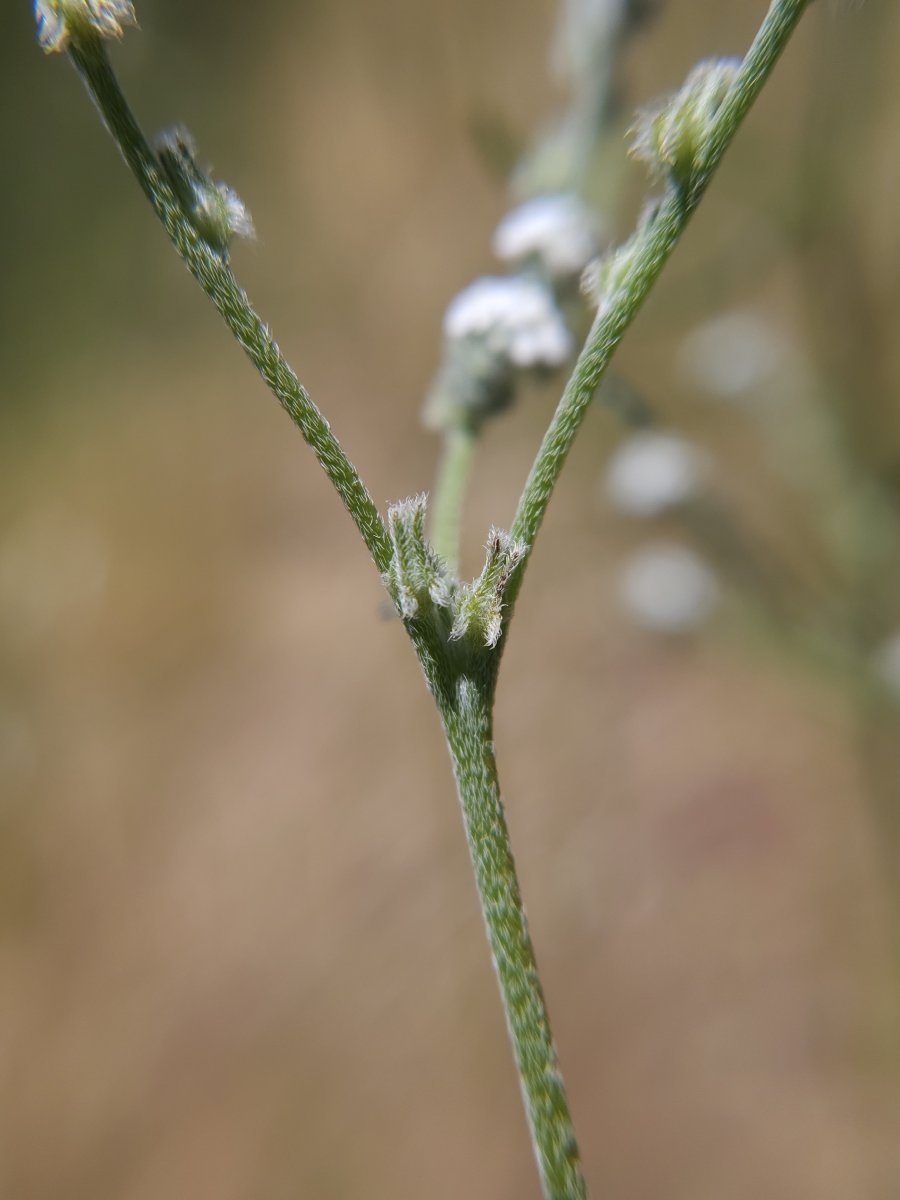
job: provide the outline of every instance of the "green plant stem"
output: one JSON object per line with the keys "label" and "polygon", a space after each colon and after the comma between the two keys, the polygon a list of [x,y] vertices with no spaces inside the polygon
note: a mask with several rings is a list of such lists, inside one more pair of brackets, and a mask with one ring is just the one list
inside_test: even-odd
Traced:
{"label": "green plant stem", "polygon": [[92,36],[72,37],[68,54],[125,160],[152,205],[182,260],[221,314],[229,328],[309,444],[355,522],[380,572],[386,572],[390,561],[390,543],[384,523],[368,491],[323,416],[309,396],[237,282],[226,260],[201,238],[183,212],[120,89],[101,40]]}
{"label": "green plant stem", "polygon": [[[637,232],[631,267],[620,287],[600,308],[526,481],[511,529],[512,536],[533,547],[553,491],[578,430],[614,352],[678,242],[735,133],[762,88],[810,0],[774,0],[729,92],[717,113],[706,146],[703,164],[695,173],[688,189],[671,182],[651,219]],[[508,617],[522,582],[528,558],[511,582],[507,595]]]}
{"label": "green plant stem", "polygon": [[472,467],[477,439],[476,431],[467,426],[449,428],[444,434],[439,467],[431,502],[431,539],[434,548],[454,573],[458,572],[459,562],[461,514],[465,493]]}
{"label": "green plant stem", "polygon": [[453,764],[478,891],[515,1056],[545,1200],[582,1200],[587,1195],[575,1138],[517,878],[500,794],[492,740],[492,686],[474,674],[461,674],[439,704]]}

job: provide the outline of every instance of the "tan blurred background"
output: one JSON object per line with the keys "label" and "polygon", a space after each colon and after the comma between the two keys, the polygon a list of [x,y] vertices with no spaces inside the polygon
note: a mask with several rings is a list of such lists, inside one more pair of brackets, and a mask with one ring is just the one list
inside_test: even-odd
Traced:
{"label": "tan blurred background", "polygon": [[[7,1200],[526,1199],[539,1193],[437,721],[399,625],[383,618],[378,580],[322,473],[170,250],[64,61],[40,56],[24,2],[0,12],[2,180],[0,201],[0,1194]],[[496,737],[512,832],[592,1195],[630,1200],[890,1200],[900,1194],[900,976],[894,926],[900,716],[757,618],[735,578],[715,623],[690,641],[664,641],[638,629],[618,605],[615,572],[647,534],[603,504],[598,482],[622,425],[600,409],[590,414],[535,553],[501,678]],[[447,299],[492,263],[488,238],[507,201],[502,178],[483,153],[486,128],[524,141],[562,102],[545,68],[555,5],[466,0],[356,4],[142,1],[142,28],[114,52],[126,91],[149,130],[183,119],[206,157],[249,203],[261,237],[235,253],[237,272],[382,504],[429,486],[437,449],[418,423]],[[888,4],[815,4],[620,357],[617,368],[675,427],[692,432],[715,456],[722,489],[757,539],[777,548],[819,604],[873,646],[900,624],[900,545],[886,532],[873,565],[851,520],[840,565],[821,540],[821,514],[856,513],[869,485],[893,505],[900,475],[897,375],[900,14]],[[700,56],[743,51],[764,11],[763,2],[670,0],[630,51],[622,74],[629,109],[676,85]],[[750,408],[703,399],[678,370],[685,338],[703,321],[732,310],[761,313],[791,350]],[[475,570],[487,524],[507,522],[556,390],[549,387],[489,431],[466,513],[466,567]],[[633,166],[614,226],[626,233],[645,183]]]}

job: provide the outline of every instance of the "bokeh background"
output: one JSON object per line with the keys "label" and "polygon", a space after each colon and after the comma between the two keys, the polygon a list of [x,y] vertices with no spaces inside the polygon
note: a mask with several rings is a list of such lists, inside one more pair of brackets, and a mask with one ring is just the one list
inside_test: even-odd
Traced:
{"label": "bokeh background", "polygon": [[[25,2],[0,10],[0,307],[0,1193],[9,1200],[525,1199],[539,1194],[438,723],[400,626],[385,617],[377,578],[321,471],[174,256],[65,62],[40,55]],[[865,681],[865,657],[900,625],[900,546],[892,527],[900,476],[898,395],[900,15],[891,5],[818,2],[812,8],[617,362],[618,373],[673,427],[690,433],[712,453],[729,536],[711,538],[726,599],[711,626],[690,639],[662,639],[638,627],[617,599],[622,559],[653,532],[611,511],[600,478],[624,425],[601,406],[589,415],[532,560],[500,682],[496,740],[514,843],[592,1193],[627,1200],[889,1200],[900,1193],[900,978],[893,892],[900,852],[897,711]],[[546,65],[555,4],[513,5],[507,0],[353,3],[142,0],[141,27],[114,50],[124,87],[148,129],[186,121],[205,156],[248,202],[261,236],[234,254],[239,275],[382,504],[430,486],[437,447],[418,422],[448,298],[493,264],[488,239],[509,201],[492,146],[525,141],[563,102]],[[677,84],[701,56],[742,52],[765,10],[761,0],[666,0],[621,64],[627,110]],[[487,525],[508,522],[559,380],[488,431],[466,513],[466,568],[476,570]],[[772,367],[738,403],[705,394],[683,367],[691,333],[727,312],[753,312],[781,347]],[[610,225],[626,235],[647,184],[631,165]],[[766,586],[741,576],[745,540],[766,548]],[[710,541],[704,524],[661,532]]]}

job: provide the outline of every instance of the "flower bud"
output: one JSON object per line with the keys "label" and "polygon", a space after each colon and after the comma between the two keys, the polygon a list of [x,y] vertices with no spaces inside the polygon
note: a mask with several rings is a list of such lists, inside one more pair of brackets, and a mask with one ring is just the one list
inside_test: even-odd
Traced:
{"label": "flower bud", "polygon": [[44,51],[50,53],[64,50],[72,37],[91,35],[106,38],[122,38],[125,27],[137,24],[132,0],[34,0],[34,13],[37,26],[38,41]]}
{"label": "flower bud", "polygon": [[226,184],[215,181],[197,166],[195,145],[189,132],[182,126],[176,126],[159,134],[154,140],[154,146],[160,166],[175,194],[183,211],[201,238],[218,254],[227,258],[228,247],[233,237],[253,238],[255,234],[252,218],[237,194]]}
{"label": "flower bud", "polygon": [[695,174],[705,166],[710,134],[718,111],[729,92],[742,64],[737,58],[702,61],[691,71],[681,89],[660,105],[641,114],[634,130],[632,154],[649,163],[653,170],[661,174],[669,174],[680,186],[687,187]]}

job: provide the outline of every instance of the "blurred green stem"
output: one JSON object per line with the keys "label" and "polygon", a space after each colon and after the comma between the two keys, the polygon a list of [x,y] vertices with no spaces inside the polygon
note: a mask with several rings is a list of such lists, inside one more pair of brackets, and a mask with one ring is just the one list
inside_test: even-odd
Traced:
{"label": "blurred green stem", "polygon": [[111,68],[103,42],[96,36],[71,37],[69,56],[120,150],[186,266],[219,311],[226,324],[310,446],[356,524],[380,572],[386,571],[390,560],[390,544],[384,524],[364,484],[319,410],[310,398],[235,279],[227,261],[198,235],[160,170],[159,163],[130,110]]}
{"label": "blurred green stem", "polygon": [[474,458],[477,434],[469,425],[451,427],[444,433],[439,468],[431,503],[431,537],[434,548],[454,573],[458,573],[459,563],[461,512]]}

